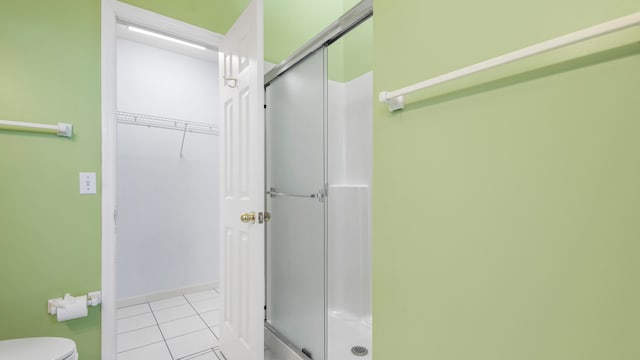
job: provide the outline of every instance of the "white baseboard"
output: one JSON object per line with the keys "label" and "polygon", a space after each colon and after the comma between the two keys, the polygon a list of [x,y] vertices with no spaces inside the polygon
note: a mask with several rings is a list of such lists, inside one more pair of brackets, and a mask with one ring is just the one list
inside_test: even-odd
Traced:
{"label": "white baseboard", "polygon": [[219,287],[219,282],[213,282],[211,283],[205,283],[182,288],[171,289],[164,291],[146,294],[127,298],[119,299],[116,302],[118,308],[126,307],[144,303],[163,299],[182,295],[186,293],[192,293],[211,289]]}

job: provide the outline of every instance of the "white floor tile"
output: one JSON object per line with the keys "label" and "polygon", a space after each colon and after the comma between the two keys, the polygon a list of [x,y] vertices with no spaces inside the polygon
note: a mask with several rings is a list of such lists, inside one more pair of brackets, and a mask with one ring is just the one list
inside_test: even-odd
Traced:
{"label": "white floor tile", "polygon": [[174,358],[177,359],[209,349],[211,349],[218,345],[218,341],[208,329],[205,329],[189,334],[167,340],[167,344]]}
{"label": "white floor tile", "polygon": [[162,336],[158,327],[152,327],[136,330],[129,332],[117,335],[117,351],[120,352],[152,344],[158,342],[163,341]]}
{"label": "white floor tile", "polygon": [[162,323],[179,319],[191,316],[196,315],[196,313],[190,305],[186,304],[187,305],[182,305],[168,308],[156,311],[154,311],[154,314],[159,323]]}
{"label": "white floor tile", "polygon": [[148,304],[144,303],[145,304],[136,305],[117,309],[117,318],[119,319],[151,312],[151,310]]}
{"label": "white floor tile", "polygon": [[120,353],[116,356],[118,360],[173,360],[164,342],[161,342],[150,345]]}
{"label": "white floor tile", "polygon": [[156,321],[152,313],[146,313],[139,315],[133,316],[117,320],[117,333],[119,334],[130,331],[140,329],[147,327],[156,325]]}
{"label": "white floor tile", "polygon": [[185,294],[185,296],[189,302],[195,302],[220,296],[221,295],[214,290],[212,289],[208,290],[189,294]]}
{"label": "white floor tile", "polygon": [[217,356],[219,360],[223,360],[227,359],[222,355],[220,348],[216,349],[214,349],[214,352],[216,356]]}
{"label": "white floor tile", "polygon": [[214,352],[218,358],[218,360],[227,360],[227,359],[222,353],[220,348],[216,348],[215,350],[214,348]]}
{"label": "white floor tile", "polygon": [[220,310],[213,310],[213,311],[202,313],[200,315],[207,325],[207,326],[211,327],[219,325]]}
{"label": "white floor tile", "polygon": [[219,340],[220,337],[220,331],[219,326],[212,326],[214,327],[210,327],[210,329]]}
{"label": "white floor tile", "polygon": [[204,300],[196,302],[192,302],[191,304],[196,310],[199,313],[210,312],[208,311],[216,310],[220,308],[220,302],[221,298],[220,296],[218,297]]}
{"label": "white floor tile", "polygon": [[207,325],[203,322],[199,316],[195,315],[190,317],[172,321],[160,324],[160,328],[166,340],[168,339],[187,334],[199,330],[206,329]]}
{"label": "white floor tile", "polygon": [[180,360],[219,360],[212,350],[201,353],[191,356],[186,357]]}
{"label": "white floor tile", "polygon": [[156,311],[167,308],[186,304],[188,303],[185,298],[184,296],[176,296],[178,297],[174,297],[161,300],[155,301],[149,303],[153,311]]}

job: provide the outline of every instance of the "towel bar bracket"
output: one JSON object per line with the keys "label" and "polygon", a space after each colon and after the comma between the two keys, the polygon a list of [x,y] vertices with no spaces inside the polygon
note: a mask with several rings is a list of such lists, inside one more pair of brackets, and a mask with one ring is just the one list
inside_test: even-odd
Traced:
{"label": "towel bar bracket", "polygon": [[389,92],[385,91],[384,91],[379,94],[379,101],[382,103],[386,103],[389,107],[389,111],[392,112],[404,109],[405,105],[405,97],[403,96],[389,97]]}

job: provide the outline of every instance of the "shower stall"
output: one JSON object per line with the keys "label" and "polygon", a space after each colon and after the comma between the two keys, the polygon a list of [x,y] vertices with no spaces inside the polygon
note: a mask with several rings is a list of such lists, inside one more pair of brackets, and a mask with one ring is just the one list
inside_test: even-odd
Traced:
{"label": "shower stall", "polygon": [[338,37],[324,43],[266,82],[266,203],[271,219],[266,228],[266,329],[296,353],[299,358],[323,360],[371,359],[371,310],[371,142],[372,76],[370,72],[348,82],[330,80],[329,47]]}

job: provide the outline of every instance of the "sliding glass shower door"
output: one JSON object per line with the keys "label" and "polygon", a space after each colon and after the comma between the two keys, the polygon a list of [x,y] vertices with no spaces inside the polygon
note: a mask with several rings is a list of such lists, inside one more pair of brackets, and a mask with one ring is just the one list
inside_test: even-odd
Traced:
{"label": "sliding glass shower door", "polygon": [[325,359],[327,306],[326,289],[326,185],[327,181],[325,148],[327,96],[326,49],[322,48],[271,82],[267,88],[267,206],[272,218],[267,225],[267,324],[281,337],[303,353],[315,360]]}

